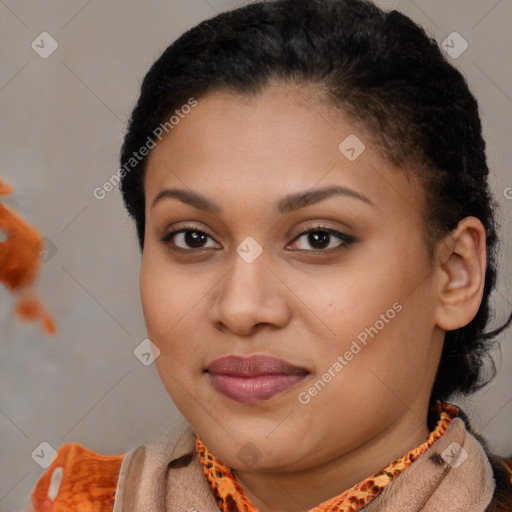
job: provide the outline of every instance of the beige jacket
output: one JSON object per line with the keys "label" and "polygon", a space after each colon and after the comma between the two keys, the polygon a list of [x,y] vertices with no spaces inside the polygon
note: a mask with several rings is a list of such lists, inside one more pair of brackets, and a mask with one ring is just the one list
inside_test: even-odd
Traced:
{"label": "beige jacket", "polygon": [[[454,417],[443,436],[399,475],[368,505],[364,508],[364,512],[484,512],[491,502],[495,487],[491,466],[482,446],[468,430],[461,419]],[[196,455],[194,433],[187,423],[182,428],[170,434],[163,435],[147,445],[139,447],[127,453],[122,463],[119,475],[113,512],[220,512]]]}

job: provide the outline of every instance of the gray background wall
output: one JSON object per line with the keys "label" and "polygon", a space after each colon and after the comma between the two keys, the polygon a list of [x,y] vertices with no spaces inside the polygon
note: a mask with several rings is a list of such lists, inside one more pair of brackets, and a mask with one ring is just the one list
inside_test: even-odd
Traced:
{"label": "gray background wall", "polygon": [[[161,385],[153,365],[146,367],[134,357],[133,350],[146,336],[138,289],[139,256],[134,229],[124,209],[117,189],[101,201],[93,198],[92,189],[103,184],[118,168],[117,158],[124,127],[144,73],[169,43],[199,21],[242,3],[226,0],[111,0],[105,3],[98,0],[0,0],[0,174],[16,191],[4,200],[54,244],[57,251],[43,266],[38,289],[57,320],[59,335],[45,338],[36,324],[22,324],[13,318],[14,301],[8,292],[0,287],[0,511],[22,511],[32,489],[43,470],[30,455],[44,441],[55,447],[73,441],[104,454],[121,454],[176,422],[179,416]],[[495,296],[499,322],[512,307],[510,283],[512,244],[511,236],[512,200],[504,196],[512,185],[510,136],[512,129],[511,0],[405,0],[377,2],[380,6],[400,9],[421,24],[439,43],[456,30],[470,45],[453,63],[462,70],[480,104],[494,189],[501,208],[501,233],[503,241],[501,286]],[[502,355],[496,354],[500,373],[493,384],[463,404],[473,421],[497,452],[512,454],[512,337],[510,331],[504,338]],[[45,30],[59,43],[56,51],[44,60],[31,47],[31,43]]]}

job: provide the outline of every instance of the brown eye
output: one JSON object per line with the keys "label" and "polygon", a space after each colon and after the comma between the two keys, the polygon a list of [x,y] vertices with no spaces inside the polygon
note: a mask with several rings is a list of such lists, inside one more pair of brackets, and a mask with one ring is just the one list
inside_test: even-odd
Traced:
{"label": "brown eye", "polygon": [[301,232],[292,242],[298,245],[297,249],[303,251],[325,253],[331,253],[343,249],[355,241],[355,238],[333,229],[320,226],[314,228],[310,228]]}
{"label": "brown eye", "polygon": [[173,231],[160,238],[160,241],[174,249],[178,250],[189,251],[196,249],[215,248],[219,247],[217,243],[212,246],[205,245],[208,239],[214,240],[205,232],[192,227],[186,227],[179,230]]}

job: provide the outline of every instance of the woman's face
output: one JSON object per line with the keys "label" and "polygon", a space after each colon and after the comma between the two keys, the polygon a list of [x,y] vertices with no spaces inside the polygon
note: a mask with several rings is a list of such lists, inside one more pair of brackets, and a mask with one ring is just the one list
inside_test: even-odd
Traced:
{"label": "woman's face", "polygon": [[[155,363],[162,381],[173,401],[208,447],[229,467],[286,470],[313,467],[375,442],[394,430],[411,440],[411,449],[426,432],[425,412],[441,350],[443,333],[435,324],[436,290],[434,275],[422,237],[421,193],[416,181],[393,169],[357,124],[292,87],[273,85],[253,99],[220,92],[203,97],[173,128],[150,154],[145,182],[146,206],[145,242],[140,279],[142,305],[149,337],[161,352]],[[165,189],[181,191],[159,196]]]}

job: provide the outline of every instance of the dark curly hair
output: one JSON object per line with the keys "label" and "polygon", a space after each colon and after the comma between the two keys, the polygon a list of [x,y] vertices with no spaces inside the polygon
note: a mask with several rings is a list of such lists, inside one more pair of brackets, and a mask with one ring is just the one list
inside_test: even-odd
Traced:
{"label": "dark curly hair", "polygon": [[496,371],[490,352],[494,338],[511,323],[512,317],[499,329],[486,333],[485,329],[490,319],[490,295],[496,282],[496,226],[494,214],[495,204],[489,187],[485,148],[477,102],[460,72],[448,62],[434,39],[430,38],[420,26],[398,11],[385,12],[367,0],[266,0],[224,12],[190,29],[166,49],[144,78],[139,99],[132,113],[120,155],[121,165],[125,166],[120,186],[127,211],[135,219],[140,250],[144,247],[145,206],[144,181],[146,157],[136,161],[132,169],[126,170],[126,164],[170,115],[189,101],[216,90],[224,90],[239,94],[255,95],[273,80],[293,85],[312,85],[334,107],[343,111],[366,131],[388,160],[400,169],[415,173],[423,186],[425,199],[423,209],[426,245],[432,258],[436,243],[454,229],[460,220],[468,216],[478,217],[486,229],[488,258],[483,299],[476,317],[466,326],[446,333],[442,355],[431,395],[431,403],[446,399],[456,393],[468,394],[488,383],[483,378],[486,358],[490,359],[493,377]]}

